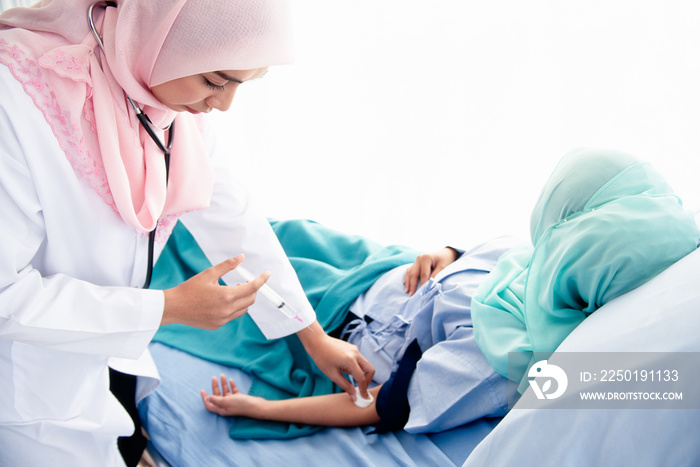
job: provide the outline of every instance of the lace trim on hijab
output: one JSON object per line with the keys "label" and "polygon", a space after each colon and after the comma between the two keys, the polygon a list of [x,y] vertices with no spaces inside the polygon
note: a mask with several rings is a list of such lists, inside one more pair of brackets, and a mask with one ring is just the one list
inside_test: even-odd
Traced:
{"label": "lace trim on hijab", "polygon": [[[51,69],[61,76],[68,78],[76,82],[84,82],[86,89],[86,95],[90,93],[92,84],[87,71],[89,64],[81,63],[90,52],[85,46],[71,46],[52,50],[41,58],[38,63],[28,57],[27,53],[18,45],[10,45],[4,40],[0,40],[0,61],[9,67],[11,72],[20,82],[37,107],[42,113],[57,139],[60,147],[65,153],[73,169],[95,189],[102,199],[118,214],[117,208],[111,194],[104,169],[89,153],[79,132],[79,123],[72,120],[71,116],[62,110],[44,78],[41,68]],[[93,113],[91,99],[86,100],[91,103],[85,109],[87,114]],[[94,128],[94,118],[90,119],[86,116]]]}
{"label": "lace trim on hijab", "polygon": [[[92,82],[89,72],[89,57],[92,52],[87,45],[72,45],[53,49],[45,54],[37,61],[30,58],[28,53],[18,44],[9,44],[5,39],[0,39],[0,62],[6,65],[44,116],[73,169],[87,182],[110,207],[118,215],[120,215],[111,193],[104,168],[101,162],[92,157],[81,135],[79,122],[76,121],[60,107],[43,74],[42,69],[50,70],[62,77],[70,79],[73,83],[84,83],[86,97],[82,115],[96,132],[93,103],[91,98],[92,90]],[[156,239],[159,243],[165,242],[173,229],[179,215],[168,215],[158,221],[158,228]]]}

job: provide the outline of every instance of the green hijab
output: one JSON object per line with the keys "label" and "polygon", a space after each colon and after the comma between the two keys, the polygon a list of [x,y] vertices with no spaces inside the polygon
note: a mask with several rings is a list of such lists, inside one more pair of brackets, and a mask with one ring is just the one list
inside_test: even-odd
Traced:
{"label": "green hijab", "polygon": [[472,315],[477,343],[495,370],[514,381],[522,382],[535,353],[551,354],[570,332],[590,314],[611,300],[641,285],[696,248],[700,235],[692,213],[684,209],[680,200],[661,176],[650,165],[625,154],[599,150],[581,149],[564,156],[543,188],[531,217],[531,244],[522,245],[506,253],[478,289],[472,301]]}

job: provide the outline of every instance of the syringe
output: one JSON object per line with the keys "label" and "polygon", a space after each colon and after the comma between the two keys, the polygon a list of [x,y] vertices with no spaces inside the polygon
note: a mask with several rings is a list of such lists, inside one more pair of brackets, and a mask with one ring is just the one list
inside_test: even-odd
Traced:
{"label": "syringe", "polygon": [[[290,319],[295,319],[300,322],[302,322],[301,318],[298,315],[297,311],[293,308],[278,294],[268,285],[264,284],[258,291],[260,293],[271,303]],[[249,282],[255,280],[256,276],[239,264],[234,270],[238,272],[240,276]]]}

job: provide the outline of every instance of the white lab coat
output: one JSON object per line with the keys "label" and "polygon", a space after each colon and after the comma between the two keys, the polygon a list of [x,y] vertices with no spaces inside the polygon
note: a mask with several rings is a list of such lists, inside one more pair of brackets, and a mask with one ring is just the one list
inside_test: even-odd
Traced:
{"label": "white lab coat", "polygon": [[[147,268],[147,237],[132,230],[73,169],[40,111],[4,65],[0,69],[0,465],[122,465],[116,446],[116,436],[128,435],[134,430],[130,418],[108,390],[108,362],[113,368],[152,379],[139,378],[140,397],[156,387],[158,375],[146,347],[160,324],[164,300],[162,291],[141,289]],[[217,167],[217,181],[210,209],[185,214],[181,218],[213,264],[243,252],[246,268],[258,274],[268,270],[273,273],[268,283],[300,311],[303,323],[288,319],[264,300],[259,300],[249,312],[268,339],[294,333],[316,319],[292,268],[265,218],[255,213],[240,188]],[[243,281],[231,272],[223,279],[232,284]],[[156,255],[164,245],[156,244]]]}

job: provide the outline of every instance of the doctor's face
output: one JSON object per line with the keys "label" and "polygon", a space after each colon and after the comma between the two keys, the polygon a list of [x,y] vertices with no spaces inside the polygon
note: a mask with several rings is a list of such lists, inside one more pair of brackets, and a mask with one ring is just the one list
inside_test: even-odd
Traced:
{"label": "doctor's face", "polygon": [[239,70],[217,71],[183,77],[154,86],[151,90],[156,98],[167,107],[178,112],[187,111],[194,114],[207,113],[214,109],[225,111],[229,109],[238,87],[244,82],[262,77],[267,72],[267,67],[250,70]]}

